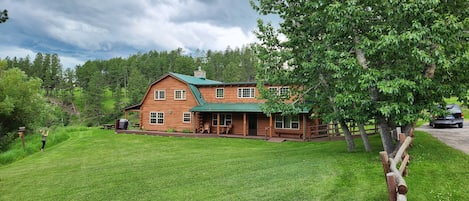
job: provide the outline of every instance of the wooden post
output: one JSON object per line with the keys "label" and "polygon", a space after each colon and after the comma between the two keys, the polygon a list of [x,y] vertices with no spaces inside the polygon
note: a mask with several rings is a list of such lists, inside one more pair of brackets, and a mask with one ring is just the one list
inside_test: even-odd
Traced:
{"label": "wooden post", "polygon": [[197,130],[196,127],[197,129],[196,123],[200,121],[199,120],[197,117],[195,112],[191,112],[192,117],[190,118],[193,120],[192,124],[193,134],[196,134]]}
{"label": "wooden post", "polygon": [[389,201],[396,201],[397,199],[396,183],[395,178],[395,173],[391,172],[389,173],[387,173],[386,176],[388,190],[389,196]]}
{"label": "wooden post", "polygon": [[18,132],[20,138],[21,138],[23,150],[25,151],[25,146],[24,135],[25,127],[19,127]]}
{"label": "wooden post", "polygon": [[245,113],[243,113],[243,136],[246,136],[247,132],[247,114]]}
{"label": "wooden post", "polygon": [[384,174],[386,177],[386,174],[390,172],[389,163],[389,161],[388,156],[386,151],[382,151],[380,152],[379,152],[381,159],[382,164],[383,166]]}
{"label": "wooden post", "polygon": [[217,134],[219,137],[220,133],[220,122],[221,124],[220,119],[220,113],[217,113]]}
{"label": "wooden post", "polygon": [[306,115],[305,114],[302,115],[303,119],[303,142],[306,138],[306,132],[307,134],[306,130],[307,128],[307,124]]}
{"label": "wooden post", "polygon": [[269,135],[271,139],[272,137],[272,132],[273,126],[272,119],[273,121],[272,114],[270,114],[269,121]]}

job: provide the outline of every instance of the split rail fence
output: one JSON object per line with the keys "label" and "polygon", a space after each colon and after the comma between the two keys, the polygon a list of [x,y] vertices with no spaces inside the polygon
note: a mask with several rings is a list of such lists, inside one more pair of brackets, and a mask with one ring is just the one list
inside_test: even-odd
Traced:
{"label": "split rail fence", "polygon": [[[408,187],[405,181],[404,177],[407,176],[407,167],[409,163],[410,156],[407,152],[407,150],[411,144],[413,137],[413,131],[407,138],[404,133],[400,133],[399,136],[400,147],[399,149],[394,157],[394,158],[389,157],[386,151],[381,151],[380,154],[385,176],[389,195],[389,201],[406,201],[407,197]],[[400,162],[399,170],[396,168]]]}

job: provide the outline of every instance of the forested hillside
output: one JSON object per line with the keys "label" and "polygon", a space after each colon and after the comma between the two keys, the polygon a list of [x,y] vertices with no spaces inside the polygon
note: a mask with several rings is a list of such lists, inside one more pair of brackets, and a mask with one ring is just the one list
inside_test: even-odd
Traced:
{"label": "forested hillside", "polygon": [[122,117],[122,108],[139,103],[147,89],[148,85],[166,73],[173,72],[190,75],[199,67],[206,71],[208,79],[212,79],[226,82],[255,81],[255,56],[251,47],[247,46],[233,49],[228,47],[225,51],[195,51],[191,56],[181,49],[169,51],[151,51],[144,53],[138,53],[125,58],[118,57],[107,60],[91,60],[72,68],[63,69],[58,54],[38,53],[33,60],[29,57],[23,58],[5,58],[6,69],[18,68],[31,78],[39,78],[42,82],[41,87],[43,94],[51,104],[62,106],[69,116],[64,119],[64,124],[72,123],[93,126],[111,122],[115,119]]}

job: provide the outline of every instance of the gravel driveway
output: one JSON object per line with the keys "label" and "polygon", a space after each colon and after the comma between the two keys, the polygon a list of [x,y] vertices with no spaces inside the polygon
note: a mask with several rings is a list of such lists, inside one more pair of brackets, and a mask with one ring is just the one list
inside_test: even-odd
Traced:
{"label": "gravel driveway", "polygon": [[457,128],[457,126],[453,127],[436,128],[432,128],[432,127],[428,125],[428,123],[416,129],[417,130],[424,131],[431,134],[432,135],[443,142],[452,147],[459,150],[463,151],[464,153],[469,154],[469,122],[465,120],[463,128]]}

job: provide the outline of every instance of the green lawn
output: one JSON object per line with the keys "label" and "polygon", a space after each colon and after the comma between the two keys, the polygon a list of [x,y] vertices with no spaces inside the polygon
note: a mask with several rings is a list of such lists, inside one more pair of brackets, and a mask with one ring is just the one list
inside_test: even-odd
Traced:
{"label": "green lawn", "polygon": [[[387,192],[380,160],[378,153],[381,149],[379,136],[372,136],[371,141],[374,147],[373,153],[364,153],[360,138],[356,140],[358,152],[347,153],[345,141],[313,143],[292,142],[274,143],[257,140],[210,138],[185,138],[116,134],[111,131],[94,128],[62,128],[51,133],[50,140],[56,137],[44,153],[39,152],[40,136],[28,136],[26,143],[30,154],[21,159],[0,166],[0,200],[361,200],[387,200]],[[412,158],[409,174],[406,180],[409,187],[408,200],[469,200],[469,194],[466,188],[469,184],[469,156],[446,146],[427,134],[417,132],[413,147],[410,151]],[[0,161],[12,155],[7,152],[0,154]],[[22,149],[18,144],[13,149]]]}

